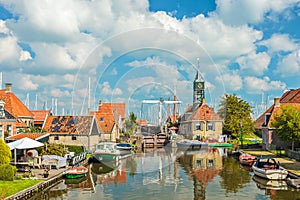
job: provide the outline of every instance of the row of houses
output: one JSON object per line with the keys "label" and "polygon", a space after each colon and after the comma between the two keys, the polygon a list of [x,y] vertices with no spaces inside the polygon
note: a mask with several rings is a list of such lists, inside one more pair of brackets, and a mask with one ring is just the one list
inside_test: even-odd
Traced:
{"label": "row of houses", "polygon": [[[12,84],[6,82],[5,89],[0,90],[0,138],[10,141],[20,139],[24,137],[29,137],[33,139],[43,139],[50,143],[70,145],[77,145],[86,147],[86,149],[92,149],[92,147],[100,141],[106,140],[115,141],[119,136],[119,131],[126,117],[126,111],[125,103],[103,103],[100,101],[98,106],[98,110],[90,112],[88,116],[53,116],[50,110],[29,110],[12,91]],[[46,133],[42,133],[21,134],[32,127]]]}

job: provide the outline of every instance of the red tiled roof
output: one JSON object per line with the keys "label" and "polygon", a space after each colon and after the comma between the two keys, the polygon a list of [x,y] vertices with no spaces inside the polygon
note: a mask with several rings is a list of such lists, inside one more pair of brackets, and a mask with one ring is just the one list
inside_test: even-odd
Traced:
{"label": "red tiled roof", "polygon": [[6,140],[18,140],[26,137],[34,140],[41,138],[39,137],[44,137],[49,135],[50,134],[38,133],[19,133],[21,134],[17,134],[12,136],[7,137]]}
{"label": "red tiled roof", "polygon": [[[275,115],[281,113],[283,108],[289,105],[294,107],[300,110],[300,89],[290,90],[284,93],[280,99],[280,106],[276,108],[274,104],[266,110],[263,114],[258,117],[255,123],[255,127],[257,128],[266,127],[272,127],[272,122],[274,119]],[[270,116],[268,121],[267,124],[264,124],[265,120],[265,115],[270,112]]]}
{"label": "red tiled roof", "polygon": [[34,119],[32,119],[36,122],[37,121],[44,121],[46,117],[50,114],[50,110],[31,110],[31,112],[34,116]]}
{"label": "red tiled roof", "polygon": [[207,104],[201,104],[192,114],[188,119],[189,120],[207,120],[205,121],[212,120],[221,120],[220,116],[216,113],[215,114],[214,109],[210,108]]}
{"label": "red tiled roof", "polygon": [[98,107],[98,111],[95,112],[91,112],[92,115],[95,115],[98,126],[102,132],[111,132],[113,129],[114,125],[115,125],[117,120],[119,120],[119,117],[124,118],[126,117],[125,107],[125,103],[103,103]]}
{"label": "red tiled roof", "polygon": [[15,96],[13,92],[8,92],[5,90],[0,90],[0,99],[2,99],[5,103],[4,108],[14,116],[17,117],[33,117],[33,115],[25,105]]}
{"label": "red tiled roof", "polygon": [[92,123],[93,125],[93,116],[48,116],[43,127],[46,131],[47,133],[54,134],[90,134]]}
{"label": "red tiled roof", "polygon": [[137,124],[142,125],[147,125],[147,120],[136,120]]}

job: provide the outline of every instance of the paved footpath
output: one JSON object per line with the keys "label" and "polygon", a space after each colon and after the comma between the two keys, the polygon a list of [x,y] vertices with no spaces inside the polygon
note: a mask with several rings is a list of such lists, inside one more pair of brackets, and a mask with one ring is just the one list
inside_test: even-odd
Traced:
{"label": "paved footpath", "polygon": [[276,159],[276,161],[279,161],[281,166],[288,170],[290,172],[300,177],[300,162],[293,159],[282,156],[277,155],[268,151],[258,150],[242,150],[240,151],[249,154],[254,155],[258,157],[268,156],[272,157]]}

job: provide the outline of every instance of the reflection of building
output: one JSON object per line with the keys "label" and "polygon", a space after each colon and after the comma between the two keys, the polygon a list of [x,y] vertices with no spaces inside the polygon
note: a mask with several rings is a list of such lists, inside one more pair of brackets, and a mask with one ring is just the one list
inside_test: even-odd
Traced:
{"label": "reflection of building", "polygon": [[194,154],[186,155],[180,157],[180,163],[186,171],[192,174],[193,175],[194,183],[194,199],[205,199],[206,191],[206,187],[207,183],[211,182],[220,172],[222,168],[223,164],[222,163],[222,157],[219,153],[218,149],[212,149],[208,151],[194,151],[193,150]]}
{"label": "reflection of building", "polygon": [[189,105],[182,116],[179,118],[180,124],[179,130],[179,134],[183,135],[187,138],[192,139],[198,139],[202,138],[209,139],[218,139],[222,133],[223,121],[218,114],[214,112],[214,109],[210,107],[206,104],[204,92],[205,92],[205,83],[201,76],[199,71],[198,71],[194,81],[193,100],[193,105]]}

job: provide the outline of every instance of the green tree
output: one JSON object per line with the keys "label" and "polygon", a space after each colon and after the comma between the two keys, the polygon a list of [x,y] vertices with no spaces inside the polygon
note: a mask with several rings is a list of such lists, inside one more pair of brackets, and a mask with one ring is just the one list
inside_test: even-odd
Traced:
{"label": "green tree", "polygon": [[9,164],[12,157],[11,151],[8,145],[1,139],[0,140],[0,165],[4,165]]}
{"label": "green tree", "polygon": [[135,134],[136,130],[136,119],[137,119],[136,115],[132,112],[131,111],[129,117],[125,120],[125,124],[126,132],[127,134],[131,135]]}
{"label": "green tree", "polygon": [[224,119],[223,132],[226,134],[230,135],[235,138],[236,138],[240,136],[241,124],[243,133],[249,134],[253,133],[255,129],[254,125],[254,121],[251,118],[252,108],[249,104],[249,103],[240,98],[236,96],[236,94],[231,95],[229,94],[225,94],[222,98],[219,107],[218,114]]}
{"label": "green tree", "polygon": [[287,106],[282,108],[282,113],[275,114],[274,119],[271,124],[276,130],[275,132],[278,138],[283,141],[292,141],[292,150],[294,150],[294,142],[300,140],[300,111],[294,107],[289,105]]}

